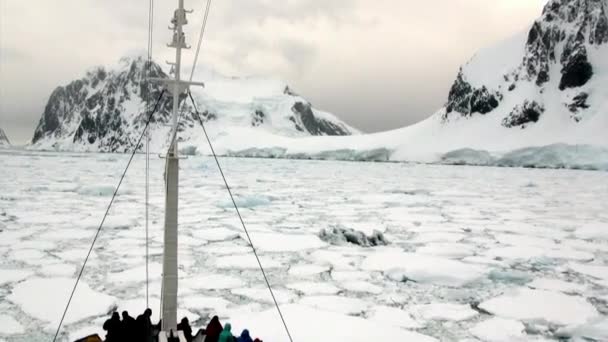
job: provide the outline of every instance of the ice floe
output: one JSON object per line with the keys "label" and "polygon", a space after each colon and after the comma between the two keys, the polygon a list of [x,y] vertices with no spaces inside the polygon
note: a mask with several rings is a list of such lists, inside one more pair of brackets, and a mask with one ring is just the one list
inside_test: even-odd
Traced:
{"label": "ice floe", "polygon": [[[436,342],[435,338],[415,332],[405,330],[390,324],[385,324],[375,321],[312,308],[304,305],[291,304],[283,307],[282,311],[286,321],[288,322],[293,339],[299,341],[334,341],[367,342],[371,340],[381,340],[418,342]],[[253,314],[249,313],[230,317],[234,331],[240,331],[244,328],[249,328],[251,335],[263,337],[264,341],[274,342],[288,340],[287,336],[281,325],[277,325],[278,315],[275,309]],[[242,326],[237,322],[247,322],[248,326]],[[311,322],[315,322],[312,328]]]}
{"label": "ice floe", "polygon": [[14,318],[8,315],[0,314],[0,335],[8,335],[21,334],[25,332],[25,328]]}
{"label": "ice floe", "polygon": [[593,264],[570,263],[568,266],[571,269],[576,272],[592,277],[594,282],[600,282],[608,287],[608,266]]}
{"label": "ice floe", "polygon": [[579,238],[585,239],[602,240],[608,241],[608,223],[602,222],[596,221],[598,222],[590,222],[585,224],[574,232],[574,235]]}
{"label": "ice floe", "polygon": [[474,310],[468,304],[444,303],[430,303],[432,304],[419,305],[413,306],[410,310],[416,317],[420,317],[425,320],[458,321],[468,320],[478,315],[478,312]]}
{"label": "ice floe", "polygon": [[419,321],[414,319],[410,313],[399,308],[386,306],[376,306],[373,311],[368,317],[371,321],[376,321],[383,324],[388,324],[400,327],[410,329],[414,329],[421,328],[425,325]]}
{"label": "ice floe", "polygon": [[578,283],[570,282],[557,279],[547,278],[537,278],[526,285],[531,288],[538,289],[556,291],[573,294],[577,294],[584,293],[588,286]]}
{"label": "ice floe", "polygon": [[340,289],[330,283],[312,282],[297,282],[288,284],[286,286],[302,293],[306,295],[325,294],[335,294],[341,291]]}
{"label": "ice floe", "polygon": [[[30,278],[16,285],[8,297],[9,300],[19,306],[24,312],[33,317],[49,323],[46,327],[50,329],[56,328],[66,304],[71,291],[74,285],[75,279],[65,278]],[[115,303],[115,298],[100,292],[91,289],[86,282],[80,281],[79,285],[75,293],[70,307],[64,319],[64,324],[69,324],[91,316],[97,316],[106,314],[111,306]]]}
{"label": "ice floe", "polygon": [[293,234],[262,233],[261,233],[253,233],[251,236],[253,242],[257,249],[261,251],[272,252],[281,252],[302,250],[311,249],[317,249],[325,246],[326,244],[315,235]]}
{"label": "ice floe", "polygon": [[492,342],[507,342],[522,341],[526,340],[525,335],[525,326],[520,321],[498,317],[493,317],[478,323],[470,329],[471,334],[483,341]]}
{"label": "ice floe", "polygon": [[488,300],[480,304],[479,307],[493,314],[501,317],[545,323],[563,325],[582,324],[600,315],[595,308],[582,297],[569,295],[558,292],[521,288]]}
{"label": "ice floe", "polygon": [[367,257],[362,264],[362,269],[373,271],[385,271],[390,278],[396,281],[412,280],[416,282],[458,287],[474,281],[483,276],[488,271],[484,268],[477,265],[473,265],[450,259],[392,250],[374,253]]}
{"label": "ice floe", "polygon": [[349,281],[340,283],[340,287],[348,291],[364,293],[379,294],[383,292],[383,288],[366,281]]}
{"label": "ice floe", "polygon": [[33,272],[28,270],[18,269],[0,269],[0,285],[2,285],[8,283],[20,281],[27,278],[33,274]]}
{"label": "ice floe", "polygon": [[600,317],[602,318],[595,319],[585,324],[578,326],[565,327],[557,331],[556,336],[561,337],[568,338],[575,341],[608,341],[608,318],[604,317]]}
{"label": "ice floe", "polygon": [[[255,256],[251,251],[250,253],[246,254],[225,256],[219,257],[215,262],[215,267],[222,269],[259,269],[259,265]],[[273,268],[277,268],[282,266],[281,262],[273,259],[269,256],[263,255],[259,257],[263,267],[267,269]]]}
{"label": "ice floe", "polygon": [[293,276],[297,276],[304,277],[310,276],[329,271],[330,269],[327,265],[324,266],[312,264],[303,264],[301,265],[295,265],[289,268],[289,274]]}
{"label": "ice floe", "polygon": [[242,287],[246,284],[244,281],[238,278],[232,276],[219,274],[209,274],[207,275],[197,275],[190,277],[184,277],[181,281],[181,286],[184,286],[185,288],[198,289],[209,289],[207,290],[216,289],[232,289]]}
{"label": "ice floe", "polygon": [[372,304],[370,303],[358,298],[352,298],[341,296],[309,296],[301,299],[297,304],[305,305],[319,309],[351,315],[359,315],[366,311],[368,307]]}
{"label": "ice floe", "polygon": [[[257,302],[266,303],[270,304],[274,303],[273,298],[269,291],[268,287],[261,287],[257,288],[242,288],[230,290],[233,294],[243,296],[252,299]],[[286,303],[291,301],[298,297],[290,291],[282,289],[278,289],[274,288],[273,291],[274,299],[276,299],[278,303]]]}

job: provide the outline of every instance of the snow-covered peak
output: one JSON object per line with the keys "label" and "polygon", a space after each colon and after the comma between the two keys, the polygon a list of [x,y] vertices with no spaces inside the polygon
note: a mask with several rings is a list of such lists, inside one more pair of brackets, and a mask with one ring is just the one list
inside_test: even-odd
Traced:
{"label": "snow-covered peak", "polygon": [[483,115],[493,118],[493,123],[509,128],[524,128],[536,125],[545,126],[544,131],[568,124],[592,125],[591,122],[606,123],[604,109],[608,102],[608,92],[605,85],[608,80],[608,2],[604,0],[551,0],[545,7],[542,14],[531,26],[528,31],[477,53],[460,71],[450,91],[446,107],[439,113],[446,122],[463,117],[475,117]]}
{"label": "snow-covered peak", "polygon": [[7,136],[3,130],[4,129],[0,128],[0,147],[6,146],[10,146],[11,145],[9,140]]}
{"label": "snow-covered peak", "polygon": [[[161,94],[162,86],[145,82],[147,74],[156,78],[168,78],[168,74],[155,62],[149,64],[144,56],[136,55],[122,58],[114,67],[97,67],[90,69],[83,78],[57,88],[51,95],[32,140],[33,148],[96,151],[125,151],[133,146],[147,120],[147,110],[152,107]],[[207,122],[211,134],[224,135],[235,130],[256,132],[268,135],[299,137],[314,135],[347,135],[359,132],[331,114],[315,110],[310,103],[295,93],[286,83],[262,77],[239,78],[222,76],[218,73],[204,71],[208,78],[199,80],[205,82],[205,88],[191,87],[203,120]],[[151,126],[153,138],[152,145],[155,150],[162,151],[168,145],[169,133],[168,125],[172,104],[171,96],[167,92],[161,101],[158,113],[154,115]],[[189,99],[185,96],[180,98],[181,113],[178,139],[182,141],[202,140],[202,129]]]}

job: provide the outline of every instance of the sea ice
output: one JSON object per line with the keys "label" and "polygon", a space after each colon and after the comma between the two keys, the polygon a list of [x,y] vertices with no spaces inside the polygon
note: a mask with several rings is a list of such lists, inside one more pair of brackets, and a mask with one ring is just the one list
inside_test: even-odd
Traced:
{"label": "sea ice", "polygon": [[[252,208],[262,206],[267,206],[271,204],[273,200],[267,196],[253,195],[250,196],[239,196],[235,197],[235,202],[239,208]],[[231,201],[223,201],[218,204],[219,207],[227,209],[232,209],[235,207]]]}
{"label": "sea ice", "polygon": [[218,290],[223,289],[232,289],[242,287],[246,284],[244,281],[238,278],[232,276],[217,274],[211,274],[207,275],[198,275],[191,277],[187,277],[180,280],[181,284],[186,288],[197,289],[205,289],[209,290],[216,289]]}
{"label": "sea ice", "polygon": [[301,292],[306,295],[325,294],[334,294],[339,293],[340,289],[330,283],[314,282],[297,282],[293,283],[287,284],[287,287]]}
{"label": "sea ice", "polygon": [[473,335],[483,341],[492,342],[500,342],[525,341],[525,332],[524,334],[525,326],[519,321],[497,317],[492,317],[475,325],[469,330]]}
{"label": "sea ice", "polygon": [[[370,320],[312,308],[304,305],[291,304],[283,307],[282,311],[286,321],[288,322],[293,339],[299,341],[346,341],[353,342],[386,341],[431,342],[437,342],[434,338],[419,333],[408,331],[392,325]],[[242,328],[249,328],[252,336],[259,336],[269,342],[276,342],[288,340],[287,336],[281,325],[276,323],[281,321],[275,309],[253,314],[249,313],[230,317],[234,331],[240,332]],[[247,326],[243,326],[244,322],[247,322]],[[311,322],[315,322],[313,327]]]}
{"label": "sea ice", "polygon": [[428,243],[423,246],[416,249],[416,253],[418,253],[457,259],[466,257],[474,254],[475,248],[469,245],[461,243],[448,243],[442,242],[440,243]]}
{"label": "sea ice", "polygon": [[331,276],[334,280],[339,281],[359,281],[368,279],[371,277],[369,272],[359,271],[340,271],[332,270],[331,272]]}
{"label": "sea ice", "polygon": [[592,277],[600,281],[608,287],[608,266],[593,264],[570,263],[568,267],[576,272]]}
{"label": "sea ice", "polygon": [[435,232],[423,233],[423,232],[418,234],[415,238],[410,240],[410,242],[418,244],[424,244],[432,242],[457,242],[462,240],[466,236],[460,233],[440,232]]}
{"label": "sea ice", "polygon": [[[306,341],[352,340],[340,333],[356,331],[369,340],[380,338],[379,331],[394,329],[391,341],[416,341],[405,329],[414,329],[439,339],[473,341],[472,327],[493,316],[478,315],[462,322],[416,316],[413,307],[436,303],[469,304],[511,294],[502,310],[515,306],[536,312],[519,312],[516,318],[497,313],[497,318],[518,320],[527,325],[525,340],[566,336],[597,336],[598,341],[607,339],[593,332],[607,324],[605,319],[608,296],[607,242],[596,228],[607,225],[608,182],[605,173],[570,170],[507,169],[406,164],[382,164],[221,158],[235,191],[243,197],[259,194],[271,200],[270,205],[244,208],[242,214],[282,307],[295,307],[292,311],[312,313],[302,321],[286,316],[287,323],[310,327],[310,322],[329,318],[327,335]],[[77,187],[116,183],[114,166],[125,166],[127,155],[45,153],[37,156],[20,152],[14,155],[0,154],[0,172],[16,176],[0,178],[0,304],[0,311],[17,319],[26,331],[21,335],[0,335],[9,342],[48,340],[46,324],[11,298],[23,283],[45,276],[74,275],[83,261],[109,198],[76,193]],[[198,156],[180,162],[184,185],[180,198],[180,263],[179,318],[186,313],[197,329],[204,323],[192,319],[214,313],[223,318],[244,317],[238,324],[244,325],[264,314],[270,317],[267,326],[284,342],[279,318],[271,311],[259,313],[272,307],[255,259],[231,207],[219,208],[213,204],[227,200],[221,180],[201,172],[201,162],[213,167],[214,160]],[[126,181],[129,192],[120,196],[90,258],[83,280],[96,291],[117,297],[81,320],[68,323],[60,336],[79,337],[100,331],[110,306],[129,307],[133,316],[145,308],[144,156],[137,155]],[[150,261],[154,265],[150,287],[150,307],[158,315],[163,235],[162,226],[164,201],[163,159],[151,159]],[[323,228],[342,226],[365,232],[383,231],[393,247],[334,246],[319,241],[318,232]],[[357,317],[299,304],[307,299],[327,296],[358,299],[371,304]],[[558,321],[571,321],[570,317],[551,317],[550,311],[565,311],[558,315],[596,316],[585,323],[568,325],[568,329],[588,328],[586,334],[560,335]],[[540,305],[509,292],[515,285],[537,293],[553,292],[559,297],[542,298]],[[58,317],[73,282],[60,285],[56,307],[35,302]],[[434,254],[445,253],[448,257],[418,253],[433,246],[463,245],[463,251],[435,249]],[[490,251],[521,246],[503,258],[492,256]],[[543,308],[551,302],[565,303],[556,309]],[[13,254],[31,259],[26,263],[12,258]],[[258,334],[263,340],[272,342],[272,335]],[[58,292],[51,288],[41,286],[48,293]],[[37,323],[42,329],[30,329]]]}
{"label": "sea ice", "polygon": [[598,316],[597,310],[582,297],[566,295],[562,293],[543,290],[536,290],[525,288],[521,288],[516,290],[488,300],[480,304],[479,307],[500,317],[562,325],[578,324],[582,324]]}
{"label": "sea ice", "polygon": [[478,313],[468,305],[451,303],[433,303],[429,304],[412,306],[411,311],[415,316],[423,318],[425,320],[434,320],[457,321],[467,320],[476,316]]}
{"label": "sea ice", "polygon": [[410,313],[401,309],[395,307],[381,306],[377,306],[373,308],[373,313],[368,317],[370,320],[379,322],[383,324],[388,324],[399,327],[413,329],[422,328],[424,324],[414,319]]}
{"label": "sea ice", "polygon": [[[220,269],[259,269],[259,265],[254,255],[251,251],[250,253],[239,255],[222,256],[217,258],[214,263],[214,266]],[[264,255],[259,256],[262,266],[266,269],[277,268],[282,267],[282,263],[278,261],[273,259],[270,256]]]}
{"label": "sea ice", "polygon": [[57,264],[53,264],[45,265],[39,269],[39,272],[44,275],[54,277],[61,276],[72,277],[76,271],[76,267],[74,265],[65,263]]}
{"label": "sea ice", "polygon": [[379,294],[383,292],[383,288],[381,287],[365,281],[349,281],[340,283],[340,287],[346,290],[354,292],[368,293],[375,294]]}
{"label": "sea ice", "polygon": [[587,252],[568,248],[550,249],[534,246],[525,246],[510,246],[498,248],[494,248],[488,251],[487,255],[496,258],[500,258],[518,261],[519,260],[527,260],[547,257],[547,258],[583,261],[589,261],[594,259],[594,254]]}
{"label": "sea ice", "polygon": [[587,288],[585,285],[561,280],[557,279],[547,278],[536,278],[531,282],[527,284],[528,287],[536,289],[549,290],[562,292],[572,294],[576,293],[577,294],[584,293]]}
{"label": "sea ice", "polygon": [[12,317],[4,314],[0,314],[0,335],[6,335],[21,334],[25,332],[24,327],[16,320]]}
{"label": "sea ice", "polygon": [[371,254],[363,261],[362,268],[366,270],[375,271],[385,271],[390,278],[397,281],[403,281],[404,279],[410,279],[422,283],[430,283],[447,286],[459,287],[476,280],[483,276],[487,272],[482,266],[467,264],[459,261],[443,258],[393,250],[391,251],[384,251]]}
{"label": "sea ice", "polygon": [[330,269],[327,265],[323,266],[312,264],[300,264],[302,265],[297,265],[289,267],[289,274],[293,276],[300,277],[307,277],[315,275],[321,273],[329,271]]}
{"label": "sea ice", "polygon": [[574,235],[579,238],[585,239],[596,240],[604,240],[608,241],[608,224],[604,222],[591,222],[585,224],[574,232]]}
{"label": "sea ice", "polygon": [[239,233],[240,232],[225,228],[207,228],[205,229],[200,229],[192,230],[192,233],[195,238],[198,238],[213,242],[218,241],[232,240],[239,237]]}
{"label": "sea ice", "polygon": [[0,269],[0,285],[3,285],[7,283],[15,282],[20,281],[27,278],[34,273],[28,270],[18,269],[20,270],[12,269]]}
{"label": "sea ice", "polygon": [[317,249],[326,246],[324,242],[320,240],[318,236],[314,235],[274,233],[256,233],[251,235],[254,246],[260,251],[273,252],[283,252],[313,249]]}
{"label": "sea ice", "polygon": [[[256,301],[259,302],[271,304],[273,303],[273,299],[267,287],[263,287],[255,288],[247,287],[249,288],[242,288],[230,290],[233,294],[242,296],[247,297]],[[278,303],[287,303],[298,297],[291,292],[287,290],[273,288],[273,294]]]}
{"label": "sea ice", "polygon": [[45,258],[45,254],[39,250],[31,249],[19,249],[14,251],[9,255],[13,260],[26,262],[27,263],[35,263],[40,260]]}
{"label": "sea ice", "polygon": [[[75,280],[67,278],[30,278],[16,285],[8,297],[9,300],[19,306],[26,313],[31,316],[49,323],[48,329],[56,328],[60,320]],[[72,302],[64,320],[64,324],[69,324],[91,316],[97,316],[106,314],[111,306],[115,303],[115,298],[93,290],[85,282],[81,281],[73,297]]]}
{"label": "sea ice", "polygon": [[[142,266],[138,266],[134,268],[123,270],[119,272],[109,273],[107,277],[110,281],[117,283],[133,282],[145,280],[146,270],[146,266],[144,265]],[[162,264],[154,262],[153,263],[149,263],[148,268],[150,279],[159,279],[162,274]]]}
{"label": "sea ice", "polygon": [[220,297],[215,297],[196,295],[191,295],[181,302],[180,306],[197,312],[202,311],[206,311],[218,313],[225,312],[226,310],[232,303]]}
{"label": "sea ice", "polygon": [[608,341],[608,318],[602,317],[591,321],[585,324],[578,326],[570,327],[566,327],[562,329],[558,330],[557,335],[560,336],[568,337],[572,340],[577,341]]}
{"label": "sea ice", "polygon": [[308,296],[301,299],[298,304],[304,305],[328,311],[351,315],[359,315],[366,311],[368,307],[372,304],[370,303],[358,298],[352,298],[341,296]]}

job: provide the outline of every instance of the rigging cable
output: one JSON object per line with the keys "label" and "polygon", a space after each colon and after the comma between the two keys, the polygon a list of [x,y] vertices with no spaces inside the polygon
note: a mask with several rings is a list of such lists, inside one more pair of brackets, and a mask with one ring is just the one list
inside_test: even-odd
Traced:
{"label": "rigging cable", "polygon": [[206,26],[209,12],[210,10],[211,0],[207,0],[207,3],[201,28],[199,35],[199,38],[191,72],[189,80],[191,83],[192,81],[197,63],[201,45],[205,31]]}
{"label": "rigging cable", "polygon": [[195,102],[190,91],[188,89],[188,94],[198,118],[199,122],[202,127],[205,137],[207,141],[224,183],[226,189],[229,195],[237,214],[243,229],[257,261],[257,262],[272,298],[279,315],[290,341],[293,342],[292,337],[282,313],[264,269],[245,224],[231,190],[225,176],[205,127],[199,113]]}
{"label": "rigging cable", "polygon": [[148,116],[144,129],[138,139],[125,168],[122,174],[107,208],[99,226],[94,237],[79,273],[64,310],[52,342],[56,341],[62,325],[70,305],[77,287],[85,269],[89,258],[111,208],[117,194],[135,155],[138,149],[140,148],[142,140],[148,127],[153,115],[157,110],[165,91],[164,89],[160,94],[152,112]]}
{"label": "rigging cable", "polygon": [[[145,268],[146,282],[146,308],[149,308],[149,179],[150,157],[150,132],[147,126],[145,130],[146,134],[145,169],[145,249],[145,256],[146,264]],[[146,79],[147,87],[147,98],[148,112],[150,109],[150,96],[152,88],[150,84],[150,79],[152,64],[153,33],[154,5],[154,0],[149,0],[148,25],[147,66],[146,71],[147,81]]]}

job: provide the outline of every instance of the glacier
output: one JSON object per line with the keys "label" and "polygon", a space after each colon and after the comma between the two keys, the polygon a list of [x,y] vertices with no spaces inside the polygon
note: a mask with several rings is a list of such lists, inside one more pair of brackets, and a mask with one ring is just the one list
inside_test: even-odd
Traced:
{"label": "glacier", "polygon": [[[414,341],[475,340],[485,341],[575,339],[607,340],[605,323],[608,318],[608,173],[579,170],[558,170],[390,163],[377,163],[220,157],[220,162],[232,187],[243,216],[295,340],[335,341],[349,339],[355,326],[358,340],[368,340],[382,331],[389,339]],[[0,341],[48,341],[104,211],[128,156],[123,154],[66,153],[2,150],[0,154],[0,321]],[[237,328],[245,328],[269,342],[287,340],[246,238],[232,209],[213,159],[203,156],[191,156],[181,162],[179,313],[198,327],[214,313]],[[84,304],[72,308],[59,340],[67,342],[91,333],[105,334],[101,328],[109,309],[143,311],[145,304],[144,157],[137,154],[90,259],[73,301]],[[150,298],[154,319],[158,319],[162,251],[163,159],[151,159]],[[325,242],[318,235],[324,230],[333,233],[334,229],[361,237],[381,233],[388,245]],[[320,329],[309,329],[321,317],[326,323]]]}

